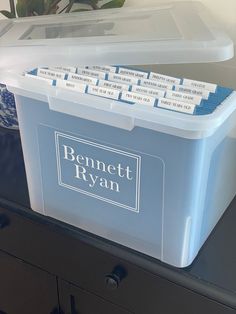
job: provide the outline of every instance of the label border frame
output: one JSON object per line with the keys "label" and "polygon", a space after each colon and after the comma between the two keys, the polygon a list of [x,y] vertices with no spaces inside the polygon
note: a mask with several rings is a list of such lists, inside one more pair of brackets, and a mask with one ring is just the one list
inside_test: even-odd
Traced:
{"label": "label border frame", "polygon": [[[133,212],[138,213],[140,212],[140,195],[141,163],[141,156],[118,149],[109,147],[101,144],[95,143],[84,139],[78,138],[67,134],[61,133],[63,132],[54,131],[56,151],[57,166],[58,184],[61,186],[80,193],[100,200],[122,208],[124,208]],[[73,186],[65,183],[62,181],[61,172],[61,167],[59,147],[59,137],[63,137],[78,142],[99,148],[105,150],[115,153],[127,156],[133,158],[137,160],[136,167],[136,188],[135,207],[129,206],[95,194]]]}

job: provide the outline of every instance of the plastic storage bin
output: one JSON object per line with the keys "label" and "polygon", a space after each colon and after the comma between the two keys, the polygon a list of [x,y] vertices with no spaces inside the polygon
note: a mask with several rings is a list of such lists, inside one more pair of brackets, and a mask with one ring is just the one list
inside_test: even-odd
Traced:
{"label": "plastic storage bin", "polygon": [[[75,14],[66,16],[31,18],[1,22],[1,67],[5,69],[2,79],[15,94],[32,210],[56,218],[98,235],[154,257],[177,267],[184,267],[189,265],[236,193],[236,94],[232,93],[213,114],[201,116],[192,116],[166,110],[140,107],[85,94],[76,94],[72,91],[58,89],[22,76],[22,71],[40,65],[136,64],[205,62],[222,61],[233,57],[233,43],[209,18],[201,4],[185,2],[165,5],[152,9],[133,10],[125,9]],[[82,181],[78,179],[78,167],[85,169]],[[19,60],[22,52],[25,60]]]}

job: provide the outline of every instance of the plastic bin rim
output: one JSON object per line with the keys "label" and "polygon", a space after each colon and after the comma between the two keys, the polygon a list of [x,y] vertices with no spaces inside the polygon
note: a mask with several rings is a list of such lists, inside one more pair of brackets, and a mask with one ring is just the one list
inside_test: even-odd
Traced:
{"label": "plastic bin rim", "polygon": [[[236,109],[236,92],[234,92],[211,114],[199,116],[195,116],[162,109],[149,108],[138,105],[127,105],[118,101],[99,97],[87,94],[80,94],[80,99],[78,102],[78,93],[73,91],[60,89],[54,86],[50,86],[46,83],[42,81],[39,86],[38,82],[33,82],[30,78],[15,74],[15,76],[5,77],[5,82],[9,90],[15,94],[41,101],[47,102],[50,106],[51,99],[57,99],[82,106],[94,109],[94,113],[99,110],[105,113],[116,115],[118,119],[125,116],[132,118],[132,127],[130,127],[130,131],[136,126],[138,126],[189,139],[199,139],[210,136],[233,114]],[[75,100],[75,93],[77,97]]]}

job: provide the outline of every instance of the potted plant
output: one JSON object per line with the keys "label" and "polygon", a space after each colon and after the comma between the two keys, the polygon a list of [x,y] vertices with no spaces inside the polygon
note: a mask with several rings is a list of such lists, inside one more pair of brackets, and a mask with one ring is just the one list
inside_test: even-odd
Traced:
{"label": "potted plant", "polygon": [[[124,5],[125,0],[109,0],[105,2],[101,0],[67,0],[69,1],[61,0],[9,0],[10,11],[6,10],[0,10],[3,15],[8,18],[12,18],[53,14],[60,14],[64,13],[85,11],[105,9],[112,8],[118,8]],[[0,84],[0,126],[5,127],[12,129],[18,129],[18,125],[15,104],[14,95],[7,90],[6,86]]]}

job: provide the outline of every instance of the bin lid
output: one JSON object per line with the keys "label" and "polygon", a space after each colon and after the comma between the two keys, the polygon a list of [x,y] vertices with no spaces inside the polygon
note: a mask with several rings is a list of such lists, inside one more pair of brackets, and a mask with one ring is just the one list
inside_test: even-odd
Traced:
{"label": "bin lid", "polygon": [[126,8],[102,10],[56,15],[5,20],[0,22],[0,67],[9,69],[22,65],[34,66],[49,65],[71,65],[124,64],[129,65],[136,64],[164,64],[210,62],[223,61],[233,57],[234,51],[233,41],[221,30],[217,26],[202,3],[198,2],[178,2],[159,5],[152,8]]}

